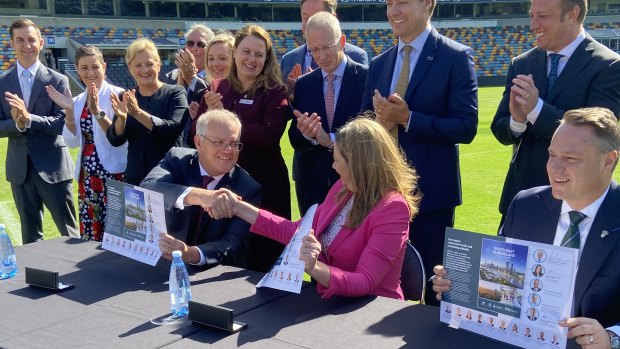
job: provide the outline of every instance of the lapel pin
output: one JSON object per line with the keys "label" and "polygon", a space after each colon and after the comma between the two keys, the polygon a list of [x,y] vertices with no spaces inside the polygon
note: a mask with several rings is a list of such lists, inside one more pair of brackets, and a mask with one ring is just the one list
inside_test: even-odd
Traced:
{"label": "lapel pin", "polygon": [[434,57],[430,56],[427,56],[427,60],[429,61],[433,61]]}
{"label": "lapel pin", "polygon": [[601,234],[601,238],[605,238],[609,233],[608,231],[604,230],[603,230]]}

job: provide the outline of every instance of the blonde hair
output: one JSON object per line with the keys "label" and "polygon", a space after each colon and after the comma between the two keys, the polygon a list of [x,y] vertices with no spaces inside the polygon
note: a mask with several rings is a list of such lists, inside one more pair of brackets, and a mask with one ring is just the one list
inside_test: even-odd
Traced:
{"label": "blonde hair", "polygon": [[205,48],[205,81],[211,83],[213,79],[209,74],[207,69],[208,63],[208,54],[210,49],[213,45],[221,43],[229,47],[230,51],[230,57],[229,64],[232,64],[232,50],[235,44],[235,37],[228,31],[223,30],[217,33],[207,44]]}
{"label": "blonde hair", "polygon": [[[404,154],[382,125],[371,119],[373,112],[368,112],[348,122],[348,123],[336,132],[336,142],[351,174],[353,185],[356,189],[353,206],[347,221],[347,227],[353,228],[358,226],[378,202],[391,192],[396,192],[403,196],[408,206],[411,220],[417,213],[421,195],[417,190],[418,176],[414,168],[409,165]],[[338,197],[341,201],[348,191],[344,186]]]}
{"label": "blonde hair", "polygon": [[157,63],[161,63],[161,61],[157,48],[154,43],[154,42],[149,39],[145,38],[138,38],[129,45],[126,50],[125,59],[126,64],[129,65],[136,55],[137,54],[143,51],[147,51],[150,52]]}
{"label": "blonde hair", "polygon": [[[265,29],[257,25],[249,24],[240,29],[235,36],[235,43],[234,48],[237,49],[242,41],[248,36],[252,36],[261,40],[265,43],[266,51],[265,62],[262,70],[253,86],[248,92],[248,97],[253,97],[258,90],[275,88],[279,86],[283,86],[280,69],[277,60],[272,44],[271,38]],[[244,92],[242,84],[237,75],[236,61],[233,54],[231,65],[231,69],[228,78],[235,91],[239,93]]]}

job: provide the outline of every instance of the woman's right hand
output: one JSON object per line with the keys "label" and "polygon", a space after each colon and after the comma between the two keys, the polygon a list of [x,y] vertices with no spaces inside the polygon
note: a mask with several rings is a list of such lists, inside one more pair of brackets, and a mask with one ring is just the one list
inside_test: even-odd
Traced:
{"label": "woman's right hand", "polygon": [[441,301],[443,292],[450,292],[451,282],[448,277],[446,269],[442,265],[438,265],[433,268],[434,274],[431,279],[433,284],[433,290],[438,293],[436,295],[437,300]]}
{"label": "woman's right hand", "polygon": [[74,103],[70,91],[66,91],[64,95],[48,84],[45,88],[50,98],[61,108],[67,111],[73,111],[74,107]]}
{"label": "woman's right hand", "polygon": [[123,121],[126,121],[127,117],[128,110],[127,105],[126,98],[125,98],[121,101],[119,97],[115,94],[113,93],[110,98],[112,106],[112,110],[113,109],[116,116]]}
{"label": "woman's right hand", "polygon": [[223,103],[221,102],[222,98],[221,94],[215,92],[207,91],[206,91],[204,95],[204,99],[207,106],[209,110],[215,109],[219,109],[223,108]]}

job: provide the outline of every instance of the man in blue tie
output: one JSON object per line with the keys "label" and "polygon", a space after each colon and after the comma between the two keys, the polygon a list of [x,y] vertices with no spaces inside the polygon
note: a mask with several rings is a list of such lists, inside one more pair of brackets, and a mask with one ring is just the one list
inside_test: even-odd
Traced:
{"label": "man in blue tie", "polygon": [[[549,158],[546,166],[550,185],[533,188],[519,192],[512,201],[500,232],[505,237],[575,248],[579,250],[579,257],[572,310],[572,318],[560,321],[560,325],[569,328],[568,336],[584,348],[620,348],[620,296],[620,217],[618,209],[620,203],[620,186],[611,178],[618,162],[620,149],[620,127],[613,113],[608,109],[595,107],[578,109],[566,112],[550,143],[548,151]],[[449,292],[450,284],[449,275],[442,266],[435,266],[434,290],[441,299],[441,292]],[[534,288],[540,287],[535,281]]]}
{"label": "man in blue tie", "polygon": [[10,43],[15,53],[17,60],[16,66],[0,76],[0,137],[8,137],[6,165],[6,178],[10,182],[14,200],[20,217],[23,244],[43,239],[43,204],[47,207],[60,233],[64,236],[79,237],[74,209],[72,184],[74,165],[61,134],[65,123],[65,114],[49,97],[44,88],[49,85],[60,91],[69,93],[68,81],[66,77],[43,65],[39,60],[39,55],[43,45],[43,39],[37,25],[29,19],[22,18],[14,21],[10,26]]}
{"label": "man in blue tie", "polygon": [[504,216],[513,197],[521,190],[537,186],[549,184],[545,170],[547,151],[552,136],[566,110],[595,106],[608,108],[618,117],[620,113],[620,55],[596,41],[584,31],[583,24],[587,10],[587,0],[532,0],[530,10],[531,30],[536,39],[536,47],[513,59],[508,71],[504,93],[491,126],[491,130],[500,143],[513,146],[513,152],[498,209]]}

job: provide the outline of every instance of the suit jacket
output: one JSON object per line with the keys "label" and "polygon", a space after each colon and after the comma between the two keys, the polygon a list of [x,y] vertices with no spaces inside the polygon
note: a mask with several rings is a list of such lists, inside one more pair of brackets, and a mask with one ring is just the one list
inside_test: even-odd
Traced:
{"label": "suit jacket", "polygon": [[[471,49],[441,35],[433,28],[425,44],[411,77],[404,99],[407,102],[411,115],[408,133],[402,125],[398,125],[398,142],[420,177],[418,187],[423,195],[420,208],[420,213],[451,208],[462,203],[458,143],[470,143],[476,135],[478,119],[477,100],[477,81]],[[361,110],[373,110],[372,97],[376,88],[384,97],[390,96],[390,88],[399,46],[394,46],[373,59],[370,65]]]}
{"label": "suit jacket", "polygon": [[[187,98],[189,104],[194,101],[199,102],[202,97],[208,86],[207,82],[198,76],[197,75],[196,80],[195,88],[189,91]],[[166,74],[161,80],[163,82],[172,85],[176,85],[178,81],[178,67]]]}
{"label": "suit jacket", "polygon": [[[359,111],[368,69],[367,67],[348,59],[342,80],[331,130],[326,119],[326,113],[323,86],[323,76],[320,68],[299,78],[295,86],[295,93],[294,108],[301,112],[316,113],[322,118],[322,126],[326,133],[333,133],[350,119],[356,116]],[[294,149],[293,166],[293,179],[303,187],[304,193],[297,193],[298,196],[308,196],[309,204],[302,208],[303,213],[313,204],[322,202],[328,190],[339,178],[336,172],[332,169],[333,155],[328,149],[320,145],[314,145],[303,136],[296,126],[296,120],[294,117],[288,131],[290,142]],[[318,192],[318,196],[312,195]]]}
{"label": "suit jacket", "polygon": [[[216,220],[205,214],[200,222],[197,222],[203,207],[197,206],[186,207],[182,210],[173,206],[179,196],[189,187],[202,187],[202,181],[197,153],[195,149],[173,147],[164,158],[147,176],[141,183],[142,187],[162,193],[164,197],[164,203],[166,211],[166,224],[169,234],[191,245],[196,241],[206,260],[206,267],[212,267],[219,264],[231,265],[239,267],[247,267],[247,254],[249,246],[249,224],[238,217]],[[243,200],[257,206],[260,205],[262,193],[260,185],[254,180],[240,167],[236,165],[231,173],[225,174],[216,187],[229,189],[243,198]],[[200,236],[196,237],[197,224],[200,224]]]}
{"label": "suit jacket", "polygon": [[[406,202],[402,196],[396,193],[389,193],[376,204],[357,228],[342,227],[328,248],[323,247],[323,251],[319,257],[320,261],[330,266],[330,288],[318,284],[318,291],[322,294],[322,298],[330,298],[335,295],[349,297],[372,295],[403,299],[400,283],[400,277],[409,229],[409,210]],[[289,242],[301,221],[291,222],[261,209],[258,218],[251,228],[252,232],[274,239],[285,244]],[[343,186],[342,181],[338,181],[332,187],[323,203],[316,210],[312,226],[318,240],[341,210],[351,194],[345,195],[343,202],[336,199]]]}
{"label": "suit jacket", "polygon": [[[616,310],[620,309],[620,267],[620,216],[617,211],[620,204],[620,187],[613,181],[610,189],[594,219],[581,255],[575,285],[573,311],[574,317],[583,316],[596,319],[605,327],[620,323],[620,313]],[[522,191],[516,195],[508,210],[501,234],[506,237],[514,238],[542,243],[553,244],[561,209],[562,202],[553,198],[550,186],[543,186]],[[600,237],[603,231],[609,232],[608,236]]]}
{"label": "suit jacket", "polygon": [[45,90],[45,86],[50,85],[61,92],[69,89],[66,77],[40,64],[35,76],[28,105],[28,109],[31,119],[31,127],[24,132],[20,132],[10,114],[11,107],[4,99],[4,95],[7,91],[17,95],[23,99],[18,76],[18,70],[16,66],[6,72],[0,76],[0,94],[2,98],[0,113],[0,137],[8,137],[8,144],[6,162],[6,179],[14,185],[20,185],[26,180],[28,162],[27,157],[29,156],[34,167],[44,181],[52,184],[71,179],[74,171],[74,165],[64,140],[61,136],[65,121],[65,113],[49,97]]}
{"label": "suit jacket", "polygon": [[[505,214],[513,197],[521,190],[549,184],[546,168],[550,141],[565,111],[579,108],[596,106],[609,108],[615,113],[616,117],[620,116],[620,56],[596,41],[586,33],[586,38],[577,48],[565,66],[552,90],[548,92],[547,81],[547,55],[545,50],[535,48],[513,59],[508,71],[505,90],[503,96],[491,125],[491,129],[497,140],[504,145],[519,145],[510,164],[504,185],[499,207],[500,213]],[[534,125],[527,123],[527,130],[517,138],[510,130],[509,96],[513,78],[520,74],[532,74],[535,84],[544,103],[541,111]]]}
{"label": "suit jacket", "polygon": [[[302,68],[302,75],[306,72],[307,68],[305,65],[305,59],[307,51],[307,46],[304,44],[288,52],[282,56],[281,65],[280,64],[283,78],[286,82],[286,78],[296,64],[300,64]],[[345,43],[344,52],[347,56],[357,63],[368,66],[368,54],[362,49],[349,43]]]}

